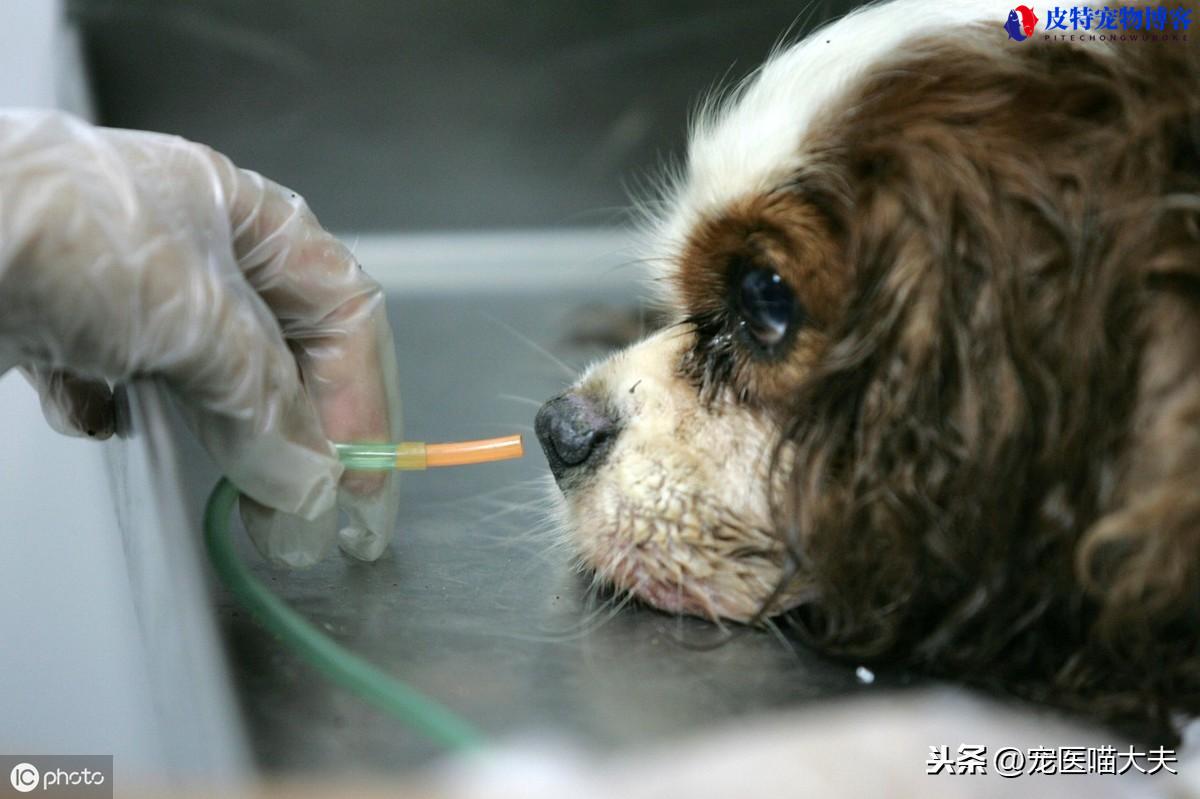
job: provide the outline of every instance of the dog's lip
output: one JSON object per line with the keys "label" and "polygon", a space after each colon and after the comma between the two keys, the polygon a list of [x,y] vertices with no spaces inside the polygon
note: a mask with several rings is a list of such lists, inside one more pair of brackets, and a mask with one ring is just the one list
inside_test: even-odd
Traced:
{"label": "dog's lip", "polygon": [[638,559],[644,555],[637,545],[625,545],[614,548],[602,564],[591,564],[600,578],[617,592],[630,594],[635,598],[657,609],[668,613],[689,615],[715,622],[722,618],[737,618],[731,614],[722,613],[718,601],[700,584],[690,584],[652,574]]}
{"label": "dog's lip", "polygon": [[719,618],[709,604],[696,597],[690,589],[685,589],[679,585],[670,585],[655,580],[633,587],[632,592],[635,597],[665,612],[699,617],[712,621]]}

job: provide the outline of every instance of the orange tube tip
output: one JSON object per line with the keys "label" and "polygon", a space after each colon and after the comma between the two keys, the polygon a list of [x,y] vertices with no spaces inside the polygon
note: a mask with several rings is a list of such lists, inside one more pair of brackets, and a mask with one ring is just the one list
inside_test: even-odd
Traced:
{"label": "orange tube tip", "polygon": [[461,465],[468,465],[519,458],[524,454],[522,435],[513,435],[488,439],[434,444],[426,444],[426,464],[428,468]]}

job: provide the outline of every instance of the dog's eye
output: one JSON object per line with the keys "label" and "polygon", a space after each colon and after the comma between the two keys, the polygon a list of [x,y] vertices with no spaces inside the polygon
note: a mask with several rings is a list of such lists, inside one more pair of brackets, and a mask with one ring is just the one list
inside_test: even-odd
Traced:
{"label": "dog's eye", "polygon": [[802,314],[794,293],[785,281],[773,270],[762,268],[753,268],[743,273],[736,293],[737,303],[742,325],[758,344],[765,348],[772,348],[783,340],[793,325],[799,321]]}

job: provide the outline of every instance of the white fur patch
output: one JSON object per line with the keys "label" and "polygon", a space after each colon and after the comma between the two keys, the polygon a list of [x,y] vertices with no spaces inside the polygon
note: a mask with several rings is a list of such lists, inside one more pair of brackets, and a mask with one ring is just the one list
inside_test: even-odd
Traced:
{"label": "white fur patch", "polygon": [[942,31],[947,38],[966,34],[965,25],[974,22],[994,22],[998,44],[1005,44],[1004,24],[1013,5],[1009,0],[953,0],[947,3],[924,0],[899,0],[862,8],[808,35],[803,41],[780,50],[730,95],[705,103],[691,131],[687,167],[666,191],[666,215],[648,224],[645,254],[660,278],[672,269],[689,232],[702,220],[741,198],[774,191],[805,165],[804,138],[822,112],[847,95],[860,80],[916,39]]}

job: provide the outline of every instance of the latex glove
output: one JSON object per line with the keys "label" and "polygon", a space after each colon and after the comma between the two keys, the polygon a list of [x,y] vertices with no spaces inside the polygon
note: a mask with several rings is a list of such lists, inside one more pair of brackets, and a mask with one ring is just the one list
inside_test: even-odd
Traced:
{"label": "latex glove", "polygon": [[[378,558],[390,538],[398,508],[395,475],[343,472],[328,441],[387,441],[400,439],[398,377],[382,292],[343,245],[321,228],[301,197],[203,146],[168,135],[98,128],[55,111],[0,111],[0,373],[20,364],[39,391],[48,421],[58,430],[107,438],[115,427],[111,383],[149,375],[163,379],[182,401],[189,423],[222,469],[243,493],[241,511],[249,533],[264,556],[293,566],[312,564],[326,553],[336,536],[348,553],[363,559]],[[340,501],[351,521],[337,536],[335,504],[340,480]]]}

